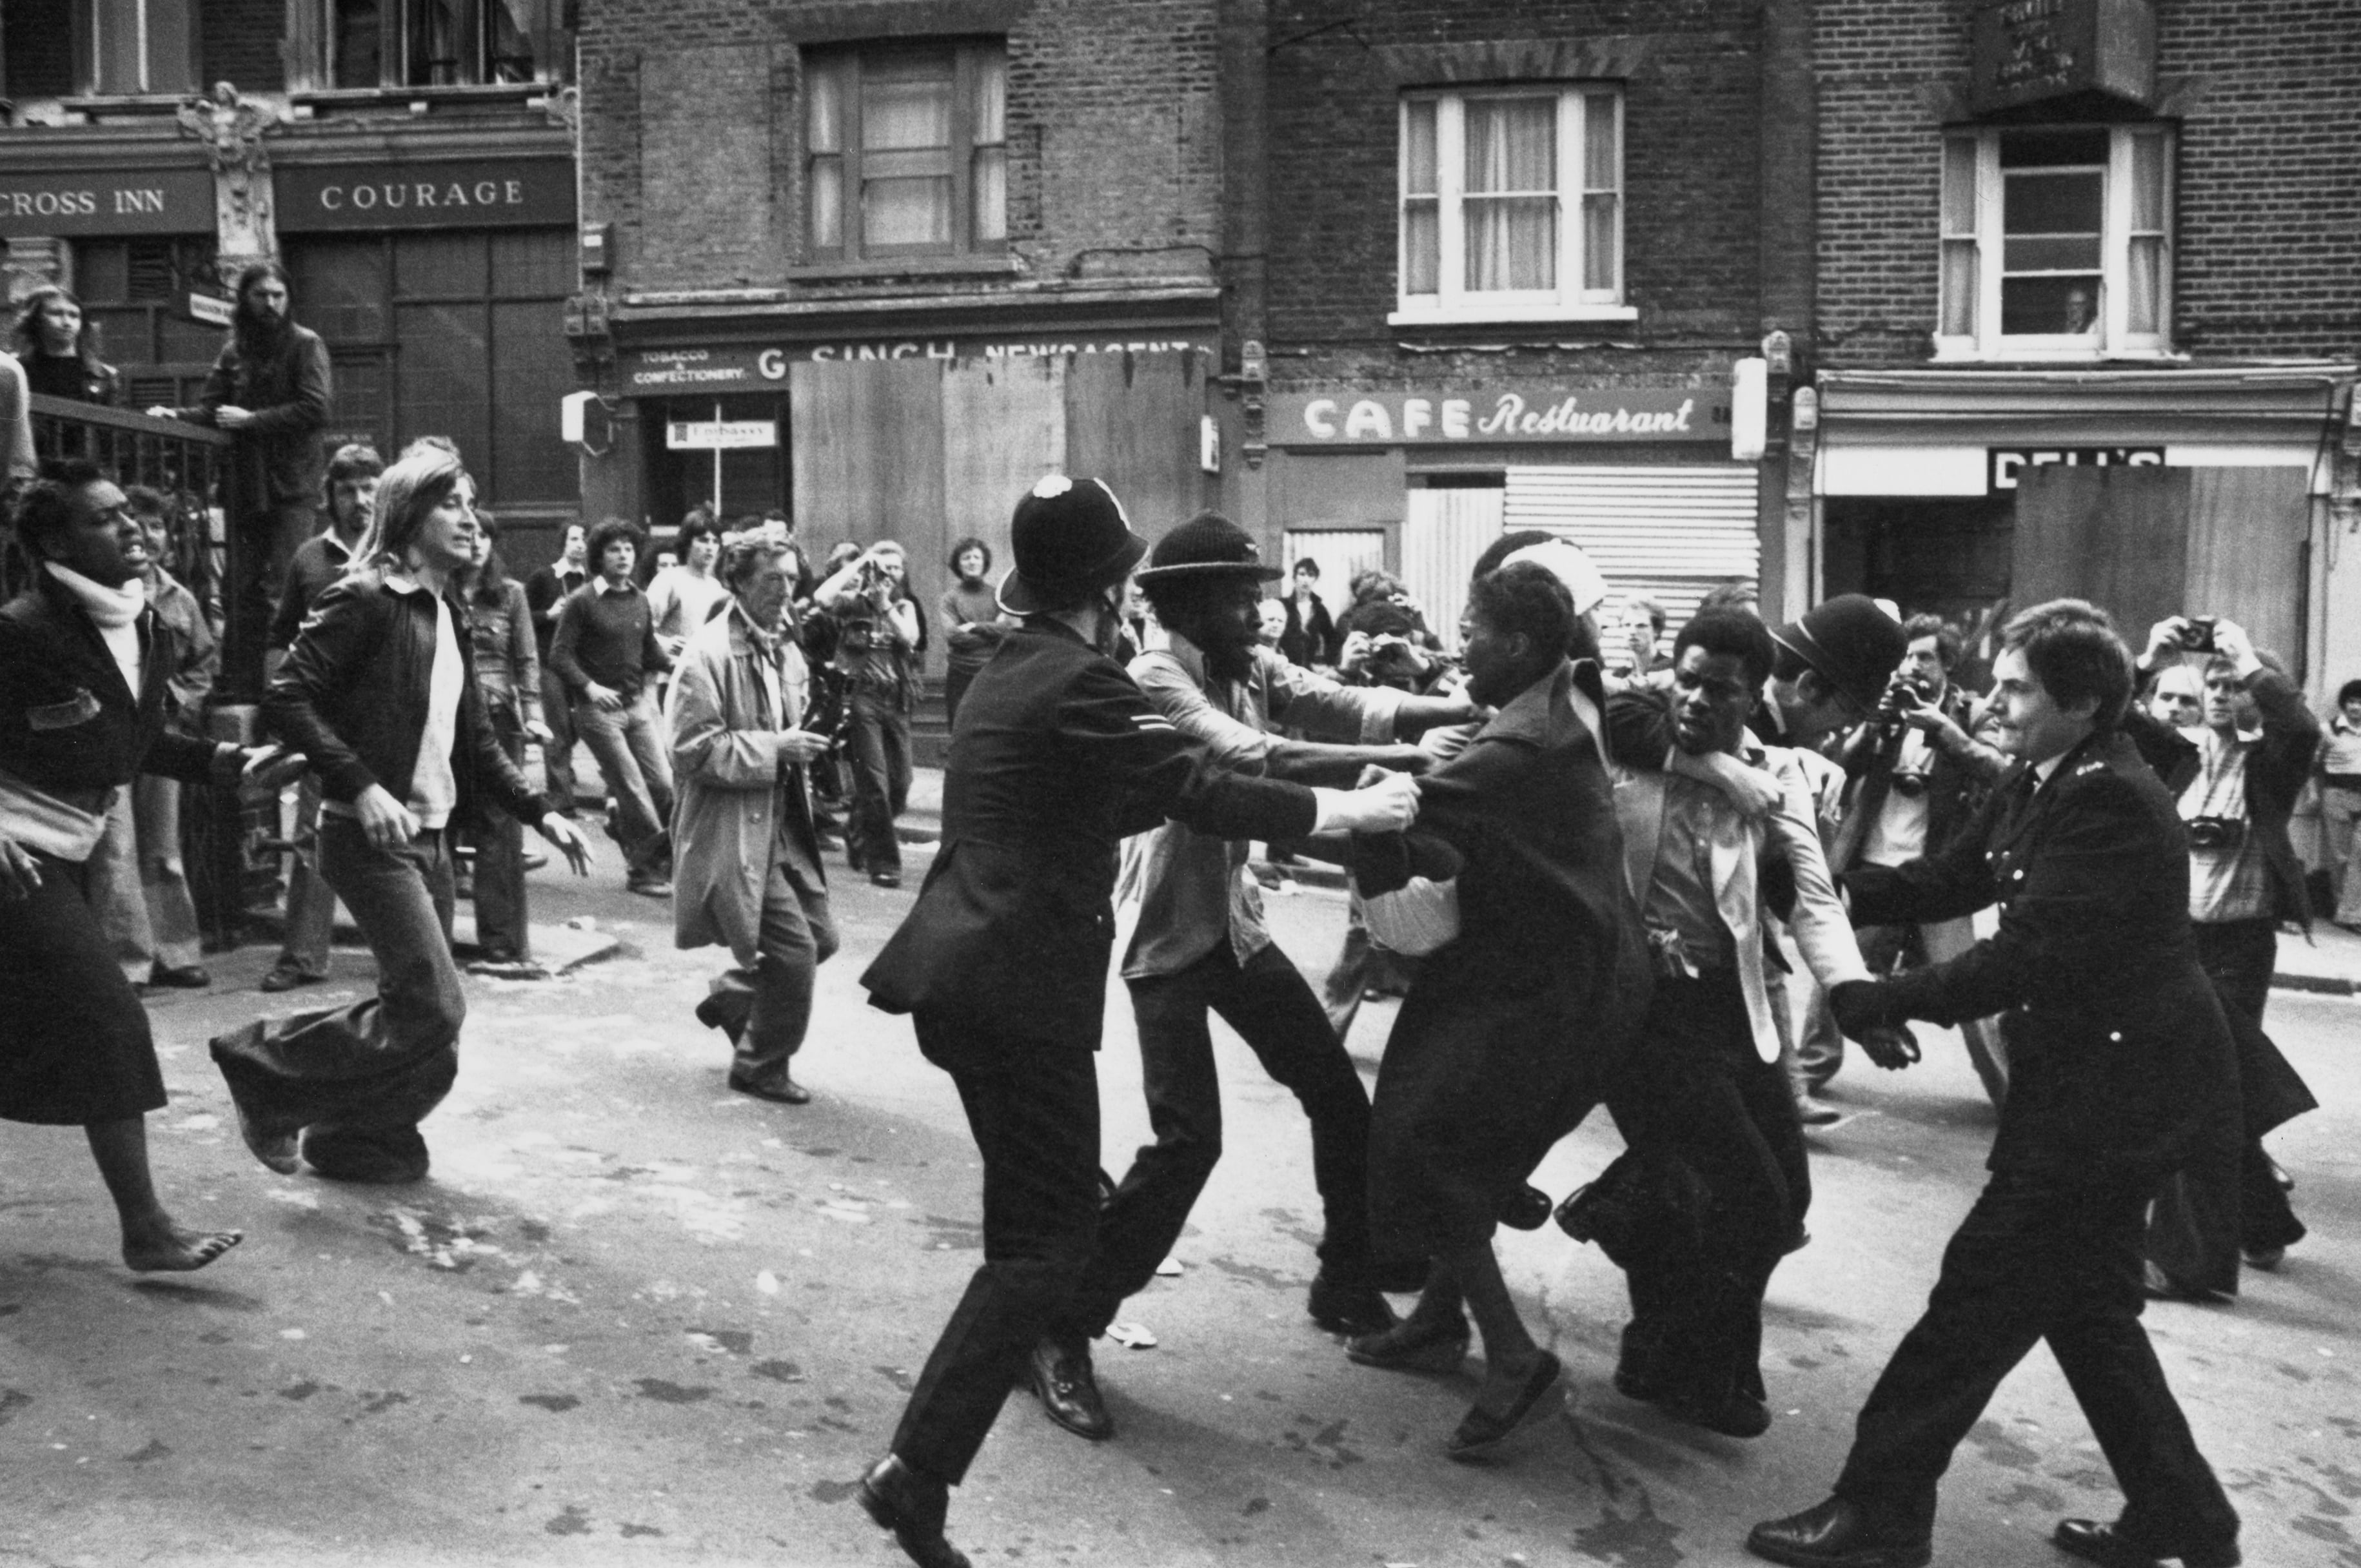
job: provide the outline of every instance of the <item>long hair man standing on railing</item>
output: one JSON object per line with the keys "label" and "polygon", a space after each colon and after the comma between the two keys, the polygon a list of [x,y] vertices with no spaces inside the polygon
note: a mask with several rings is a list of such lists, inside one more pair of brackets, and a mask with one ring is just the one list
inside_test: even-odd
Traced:
{"label": "long hair man standing on railing", "polygon": [[[324,469],[322,436],[333,411],[329,352],[319,335],[291,320],[288,273],[280,264],[264,259],[248,265],[237,275],[234,323],[195,405],[150,407],[148,414],[212,426],[234,436],[245,490],[242,536],[248,557],[224,598],[232,624],[230,659],[258,661],[276,597],[297,550],[315,531]],[[228,670],[233,685],[258,674],[258,665]]]}

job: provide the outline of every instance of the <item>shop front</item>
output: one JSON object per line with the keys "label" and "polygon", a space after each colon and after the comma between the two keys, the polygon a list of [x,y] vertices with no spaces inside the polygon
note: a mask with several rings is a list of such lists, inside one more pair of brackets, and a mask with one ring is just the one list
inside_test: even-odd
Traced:
{"label": "shop front", "polygon": [[192,295],[217,301],[223,290],[215,269],[215,181],[192,146],[68,133],[37,143],[11,139],[0,145],[0,239],[6,242],[9,301],[52,278],[67,282],[82,301],[87,320],[98,326],[103,356],[124,372],[122,400],[129,407],[181,402],[194,393],[220,346],[221,328],[196,316]]}
{"label": "shop front", "polygon": [[[946,559],[954,541],[979,536],[994,551],[995,574],[1008,565],[1008,525],[1015,500],[1045,472],[1106,477],[1142,532],[1156,534],[1218,499],[1202,445],[1217,329],[1209,322],[981,330],[972,325],[863,336],[829,322],[671,327],[618,346],[612,420],[588,440],[584,510],[640,517],[660,541],[695,506],[715,506],[727,520],[782,510],[796,519],[799,538],[818,556],[838,542],[898,541],[907,551],[913,587],[929,617],[948,580]],[[940,676],[943,652],[939,630],[929,640],[928,674]]]}
{"label": "shop front", "polygon": [[577,463],[560,433],[560,407],[575,378],[564,330],[565,302],[577,283],[574,160],[540,152],[436,157],[398,148],[326,161],[330,149],[310,143],[279,153],[276,220],[298,317],[328,341],[335,370],[335,409],[331,441],[367,440],[389,455],[421,434],[446,435],[460,447],[486,507],[519,535],[504,547],[511,559],[535,561],[556,551],[553,533],[578,510]]}
{"label": "shop front", "polygon": [[1503,531],[1541,530],[1570,539],[1588,552],[1613,586],[1606,613],[1610,641],[1633,600],[1645,597],[1663,606],[1676,627],[1715,584],[1759,576],[1763,505],[1760,462],[1733,460],[1730,386],[1617,388],[1508,378],[1478,386],[1281,391],[1268,400],[1268,524],[1284,562],[1317,561],[1321,593],[1338,615],[1348,606],[1352,573],[1371,565],[1398,574],[1439,634],[1454,641],[1470,566]]}
{"label": "shop front", "polygon": [[2318,687],[2334,620],[2352,620],[2358,581],[2343,565],[2329,509],[2355,367],[2327,365],[2122,371],[1830,371],[1818,378],[1820,437],[1813,471],[1819,594],[1860,591],[1964,620],[2004,602],[2019,607],[2059,596],[2083,597],[2110,609],[2134,639],[2168,614],[2221,614],[2250,629],[2258,645],[2279,652],[2298,678]]}

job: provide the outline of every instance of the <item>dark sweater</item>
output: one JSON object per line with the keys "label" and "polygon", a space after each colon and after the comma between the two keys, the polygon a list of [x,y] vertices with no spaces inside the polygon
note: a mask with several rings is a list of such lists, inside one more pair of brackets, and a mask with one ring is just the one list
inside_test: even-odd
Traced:
{"label": "dark sweater", "polygon": [[653,615],[644,593],[634,586],[619,592],[608,592],[601,578],[570,594],[561,610],[551,646],[550,662],[570,692],[580,696],[592,682],[615,689],[628,701],[637,697],[649,674],[671,667],[655,637]]}
{"label": "dark sweater", "polygon": [[267,636],[266,647],[274,652],[290,647],[320,595],[345,574],[352,556],[332,532],[314,535],[299,546],[291,557],[280,597]]}

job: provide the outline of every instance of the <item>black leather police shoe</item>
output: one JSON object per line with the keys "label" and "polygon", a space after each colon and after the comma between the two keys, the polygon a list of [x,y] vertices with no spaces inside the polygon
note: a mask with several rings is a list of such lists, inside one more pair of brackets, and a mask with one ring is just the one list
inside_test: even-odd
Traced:
{"label": "black leather police shoe", "polygon": [[1312,1280],[1306,1310],[1318,1326],[1329,1332],[1356,1336],[1380,1332],[1394,1325],[1398,1320],[1389,1302],[1372,1284],[1334,1278],[1324,1270]]}
{"label": "black leather police shoe", "polygon": [[889,1454],[864,1475],[857,1490],[862,1508],[880,1527],[892,1532],[905,1553],[922,1568],[970,1568],[970,1558],[949,1543],[942,1531],[947,1513],[948,1486],[910,1469],[897,1456]]}
{"label": "black leather police shoe", "polygon": [[2052,1542],[2066,1552],[2111,1568],[2155,1568],[2159,1558],[2177,1558],[2188,1568],[2237,1568],[2243,1559],[2235,1540],[2224,1544],[2152,1551],[2120,1535],[2114,1524],[2070,1519],[2059,1521]]}
{"label": "black leather police shoe", "polygon": [[1932,1559],[1931,1540],[1926,1532],[1902,1530],[1873,1520],[1856,1505],[1842,1498],[1832,1497],[1804,1512],[1757,1525],[1747,1538],[1747,1548],[1757,1556],[1795,1568],[1926,1568]]}
{"label": "black leather police shoe", "polygon": [[1029,1381],[1049,1419],[1063,1428],[1087,1439],[1099,1442],[1114,1435],[1114,1425],[1095,1381],[1093,1367],[1086,1346],[1062,1343],[1049,1336],[1038,1341],[1029,1358]]}

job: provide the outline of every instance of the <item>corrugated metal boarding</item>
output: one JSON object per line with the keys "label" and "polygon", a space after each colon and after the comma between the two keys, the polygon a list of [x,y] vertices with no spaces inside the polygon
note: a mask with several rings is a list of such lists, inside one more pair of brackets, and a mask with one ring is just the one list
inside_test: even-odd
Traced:
{"label": "corrugated metal boarding", "polygon": [[1759,571],[1757,473],[1752,466],[1569,466],[1509,467],[1501,526],[1507,531],[1539,529],[1560,534],[1586,549],[1613,588],[1601,620],[1610,653],[1620,642],[1627,605],[1635,597],[1653,598],[1668,613],[1667,631],[1678,630],[1707,590],[1732,577],[1756,578]]}

